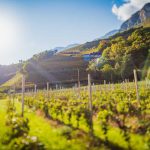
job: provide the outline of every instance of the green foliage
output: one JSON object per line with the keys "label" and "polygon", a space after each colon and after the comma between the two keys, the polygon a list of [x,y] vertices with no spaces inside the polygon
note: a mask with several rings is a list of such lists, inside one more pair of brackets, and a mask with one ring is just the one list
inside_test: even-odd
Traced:
{"label": "green foliage", "polygon": [[149,79],[150,81],[150,67],[147,72],[147,79]]}
{"label": "green foliage", "polygon": [[101,70],[104,76],[104,80],[105,79],[109,81],[112,77],[113,71],[114,73],[112,66],[108,64],[105,64]]}
{"label": "green foliage", "polygon": [[9,148],[11,150],[17,150],[15,149],[20,150],[45,150],[45,149],[42,143],[40,143],[37,137],[33,136],[23,136],[25,137],[20,137],[15,139],[10,143]]}
{"label": "green foliage", "polygon": [[68,139],[72,138],[71,137],[71,132],[73,131],[72,128],[68,127],[69,126],[64,126],[61,130],[60,134],[63,136],[64,136]]}
{"label": "green foliage", "polygon": [[150,78],[149,77],[150,63],[150,50],[149,48],[147,59],[146,58],[145,62],[142,72],[142,78],[144,79],[146,76],[149,80]]}
{"label": "green foliage", "polygon": [[8,96],[6,94],[0,91],[0,99],[4,99]]}
{"label": "green foliage", "polygon": [[57,50],[52,51],[54,50],[47,50],[45,51],[40,53],[33,56],[31,60],[34,61],[38,61],[36,62],[43,60],[43,59],[47,59],[53,56],[57,51]]}
{"label": "green foliage", "polygon": [[10,87],[16,85],[17,87],[16,82],[19,86],[20,82],[21,84],[22,74],[17,72],[15,76],[14,76],[9,80],[2,85],[2,87]]}
{"label": "green foliage", "polygon": [[102,57],[96,59],[96,61],[94,61],[94,64],[92,60],[91,62],[90,60],[89,65],[87,70],[92,71],[92,70],[97,71],[95,70],[100,71],[104,66],[105,65],[109,62],[108,61],[105,57],[102,56]]}
{"label": "green foliage", "polygon": [[[103,52],[102,55],[102,59],[104,59],[108,61],[107,63],[112,66],[108,66],[113,70],[114,70],[114,75],[118,78],[119,76],[124,79],[125,78],[130,78],[132,77],[132,73],[134,68],[137,68],[142,70],[145,67],[145,73],[146,75],[147,69],[145,65],[146,61],[149,61],[149,54],[148,50],[150,49],[150,28],[144,28],[140,27],[142,28],[138,28],[124,32],[114,36],[115,37],[111,37],[105,46],[105,48],[100,48],[102,47],[101,44],[97,47],[99,47],[99,51]],[[92,71],[92,69],[98,70],[103,72],[101,73],[105,73],[104,69],[103,68],[99,68],[99,66],[103,66],[103,62],[100,62],[98,66],[97,63],[97,61],[92,61],[91,63],[90,61],[89,67]],[[146,66],[148,67],[149,65]]]}
{"label": "green foliage", "polygon": [[38,137],[32,136],[32,137],[28,135],[29,133],[29,120],[25,118],[21,117],[16,113],[16,109],[14,107],[13,103],[12,103],[9,101],[8,100],[7,115],[6,125],[9,127],[8,130],[5,135],[3,139],[3,144],[8,145],[8,150],[39,150],[43,150],[45,149],[43,144],[36,138]]}
{"label": "green foliage", "polygon": [[121,75],[123,79],[127,79],[128,77],[132,76],[133,72],[133,70],[135,67],[134,62],[133,62],[131,54],[127,54],[123,56],[123,60],[122,60],[120,68],[117,70],[119,70]]}
{"label": "green foliage", "polygon": [[[94,132],[98,137],[104,136],[104,143],[108,145],[115,140],[110,138],[111,133],[111,129],[118,129],[116,131],[119,135],[116,140],[122,139],[126,145],[126,149],[137,149],[131,141],[138,142],[133,138],[140,136],[143,144],[148,147],[148,140],[150,128],[149,127],[149,109],[150,107],[149,102],[150,96],[150,92],[148,88],[147,89],[142,86],[139,91],[140,103],[136,101],[136,93],[134,88],[128,88],[134,86],[134,83],[128,83],[127,90],[119,84],[115,84],[114,87],[115,90],[110,89],[110,85],[105,86],[101,85],[100,90],[95,91],[93,90],[92,99],[93,109],[92,114],[88,107],[88,93],[81,88],[80,95],[80,99],[72,89],[61,91],[50,91],[50,95],[49,99],[44,98],[44,92],[40,92],[36,94],[36,98],[29,95],[25,96],[25,104],[34,109],[40,110],[44,112],[46,117],[48,117],[53,120],[55,120],[69,126],[62,128],[60,133],[63,137],[64,135],[69,141],[72,137],[71,133],[73,132],[73,127],[90,133],[93,126]],[[102,132],[100,134],[98,131],[99,128]],[[124,148],[123,144],[120,143],[121,147]],[[137,146],[141,146],[140,142]],[[92,89],[98,89],[95,87]],[[96,125],[98,121],[98,127]],[[108,65],[106,72],[109,67]],[[48,112],[48,116],[46,115]]]}
{"label": "green foliage", "polygon": [[105,64],[101,70],[103,71],[101,72],[108,73],[112,71],[112,69],[111,65],[107,64]]}

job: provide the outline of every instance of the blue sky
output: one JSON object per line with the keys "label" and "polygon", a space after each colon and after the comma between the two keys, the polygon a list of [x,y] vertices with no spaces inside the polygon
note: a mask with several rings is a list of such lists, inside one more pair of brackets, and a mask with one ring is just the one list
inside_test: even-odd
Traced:
{"label": "blue sky", "polygon": [[123,4],[123,0],[0,0],[0,22],[3,25],[0,30],[0,41],[2,40],[4,42],[0,42],[0,54],[1,58],[0,60],[0,64],[6,64],[15,63],[22,59],[26,59],[30,58],[33,54],[59,46],[65,46],[69,44],[78,43],[83,43],[87,41],[91,41],[97,38],[102,36],[106,33],[114,29],[118,29],[123,21],[118,20],[116,15],[112,13],[112,8],[114,4],[118,7]]}

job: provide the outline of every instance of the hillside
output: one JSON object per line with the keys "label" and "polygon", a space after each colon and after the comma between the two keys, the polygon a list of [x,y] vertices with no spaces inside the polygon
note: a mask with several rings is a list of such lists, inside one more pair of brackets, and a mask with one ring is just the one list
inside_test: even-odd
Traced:
{"label": "hillside", "polygon": [[4,83],[5,82],[11,78],[15,75],[17,70],[18,70],[18,65],[16,64],[12,64],[14,65],[0,65],[0,84]]}
{"label": "hillside", "polygon": [[65,50],[59,53],[62,55],[76,55],[79,56],[77,55],[81,56],[81,53],[84,51],[86,51],[92,48],[97,47],[100,41],[101,40],[94,40],[96,41],[87,42],[78,46]]}
{"label": "hillside", "polygon": [[[81,45],[76,46],[72,48],[62,51],[61,54],[68,55],[78,55],[82,54],[83,50],[85,52],[97,47],[99,45],[100,41],[109,39],[110,38],[115,38],[115,36],[120,36],[118,35],[122,36],[124,35],[124,31],[127,31],[129,34],[131,33],[131,30],[129,30],[129,29],[136,28],[141,27],[139,26],[149,27],[150,25],[150,3],[147,3],[143,8],[134,14],[126,21],[122,24],[119,30],[113,30],[107,33],[103,36],[100,38],[90,42],[85,43]],[[126,33],[125,33],[126,35],[128,34]],[[130,31],[128,31],[126,30],[128,30]]]}
{"label": "hillside", "polygon": [[136,26],[140,26],[146,23],[146,24],[149,23],[150,19],[150,3],[147,3],[143,8],[131,16],[131,18],[130,18],[122,24],[120,30],[122,31],[126,31],[124,30],[130,29]]}
{"label": "hillside", "polygon": [[[75,48],[70,49],[60,53],[49,56],[51,57],[46,57],[43,55],[36,55],[26,62],[27,77],[26,81],[29,82],[38,84],[39,87],[43,87],[46,86],[46,82],[50,82],[53,86],[57,84],[61,84],[66,86],[69,84],[73,84],[77,83],[78,73],[78,68],[80,71],[80,79],[84,84],[86,81],[88,72],[85,70],[88,68],[90,69],[88,70],[93,72],[93,79],[103,80],[103,79],[108,80],[112,80],[114,81],[120,79],[128,78],[133,79],[133,68],[143,69],[145,67],[145,63],[148,59],[150,46],[150,27],[145,28],[141,27],[140,28],[136,28],[128,30],[124,32],[119,33],[113,36],[106,40],[102,40],[94,42],[89,42],[88,45],[81,45]],[[86,61],[81,57],[86,53],[90,53],[93,52],[101,52],[101,57],[96,59],[96,61],[92,61],[90,62]],[[78,54],[72,53],[72,49],[76,49],[80,52]],[[147,68],[150,65],[148,60],[147,64]],[[12,83],[11,80],[8,83]],[[9,85],[5,84],[3,85]],[[48,53],[43,53],[46,54]]]}
{"label": "hillside", "polygon": [[[52,84],[61,83],[59,84],[77,83],[78,68],[80,71],[80,78],[84,83],[87,78],[87,67],[93,74],[93,79],[103,80],[104,79],[116,81],[118,79],[128,78],[132,79],[133,77],[132,69],[135,68],[139,69],[143,69],[144,65],[147,60],[149,54],[150,36],[150,29],[149,25],[150,13],[150,3],[148,3],[139,11],[131,16],[127,21],[123,23],[119,32],[116,31],[105,39],[99,39],[79,45],[77,44],[70,45],[66,47],[59,47],[55,49],[45,51],[41,53],[35,55],[29,60],[25,61],[27,73],[27,82],[35,83],[42,87],[49,81]],[[16,80],[16,72],[20,70],[21,66],[22,65],[16,64],[15,65],[5,66],[0,66],[0,74],[1,72],[0,80],[0,84],[7,85],[11,85],[11,81]],[[85,54],[90,56],[98,54],[102,56],[95,61],[88,62],[83,59]],[[8,84],[2,84],[9,80]],[[124,70],[121,69],[124,68]]]}
{"label": "hillside", "polygon": [[[75,47],[59,53],[45,52],[35,55],[24,64],[26,64],[27,76],[26,81],[32,83],[36,83],[40,87],[46,87],[46,82],[50,82],[53,86],[57,84],[61,84],[66,86],[69,84],[73,84],[77,83],[78,73],[78,68],[80,71],[80,79],[84,84],[86,81],[88,72],[85,70],[88,68],[90,69],[88,70],[93,72],[93,79],[103,80],[103,79],[115,81],[117,79],[128,78],[132,79],[133,75],[132,70],[136,68],[142,69],[148,56],[148,51],[150,48],[150,27],[145,28],[141,27],[140,28],[136,28],[128,30],[124,32],[118,33],[106,40],[101,40],[89,42],[85,44]],[[99,59],[95,59],[98,61],[93,61],[89,62],[84,60],[82,56],[88,53],[92,53],[94,52],[100,52],[102,56]],[[9,81],[2,85],[5,86],[13,86],[13,81],[17,80],[17,77],[14,72],[18,69],[15,67],[19,65],[14,65],[9,71],[13,73]],[[125,61],[124,65],[130,66],[124,68],[124,71],[119,69],[123,68],[123,61]],[[72,53],[76,50],[78,50],[78,53]],[[102,57],[104,59],[101,64]]]}
{"label": "hillside", "polygon": [[[42,59],[38,57],[36,60],[35,57],[25,62],[25,68],[27,72],[26,77],[26,82],[32,84],[37,84],[39,88],[40,87],[46,87],[46,83],[48,82],[54,86],[56,86],[56,84],[60,84],[59,85],[63,84],[66,86],[69,84],[73,84],[77,83],[78,73],[78,68],[80,72],[80,79],[83,83],[84,82],[87,80],[87,74],[86,69],[88,65],[88,62],[85,62],[82,57],[75,57],[59,55],[55,55],[51,57],[46,59]],[[1,85],[4,87],[6,87],[13,86],[17,81],[18,83],[22,80],[21,79],[19,74],[13,75],[8,81]]]}
{"label": "hillside", "polygon": [[[16,86],[20,86],[21,84],[22,79],[22,75],[20,73],[16,73],[16,75],[14,75],[11,79],[7,81],[3,84],[2,83],[2,87],[11,87],[12,85]],[[16,83],[17,83],[17,84],[16,85]]]}
{"label": "hillside", "polygon": [[67,47],[56,47],[50,50],[54,51],[57,50],[57,52],[60,52],[68,49],[71,48],[78,46],[80,44],[74,43],[76,44],[72,44],[65,46]]}
{"label": "hillside", "polygon": [[100,52],[102,53],[101,57],[97,59],[95,60],[97,61],[91,61],[89,65],[89,70],[95,70],[101,72],[101,73],[103,77],[102,78],[109,81],[115,81],[119,80],[128,79],[132,80],[133,78],[133,69],[137,69],[139,70],[138,77],[143,79],[147,76],[148,72],[147,73],[149,66],[150,68],[150,27],[144,28],[143,27],[139,27],[139,28],[130,29],[130,30],[120,33],[119,33],[112,37],[106,42],[105,41],[101,41],[99,45],[95,50],[95,51]]}
{"label": "hillside", "polygon": [[[36,0],[17,0],[11,1],[1,0],[0,19],[0,63],[5,64],[9,64],[13,61],[17,64],[5,65],[0,65],[0,150],[150,150],[150,3],[146,4],[149,0],[65,0]],[[121,20],[129,19],[123,23]],[[136,14],[132,14],[140,9]],[[92,38],[94,40],[88,41]]]}
{"label": "hillside", "polygon": [[72,82],[77,81],[77,69],[80,69],[80,78],[81,80],[85,80],[87,78],[86,73],[87,75],[86,70],[88,63],[83,60],[82,57],[74,57],[68,56],[56,55],[48,59],[45,59],[41,61],[35,61],[33,60],[29,61],[26,67],[26,69],[28,73],[28,78],[26,79],[30,82],[33,82],[37,84],[44,84],[48,81],[51,83],[66,83],[72,81]]}

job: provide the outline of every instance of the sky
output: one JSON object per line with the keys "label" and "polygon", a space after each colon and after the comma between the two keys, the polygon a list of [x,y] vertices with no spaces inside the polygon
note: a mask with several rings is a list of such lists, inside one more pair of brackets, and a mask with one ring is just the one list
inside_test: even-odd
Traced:
{"label": "sky", "polygon": [[145,3],[150,2],[150,0],[0,0],[0,60],[0,64],[10,64],[19,62],[19,60],[25,60],[31,57],[35,54],[41,52],[45,50],[49,50],[55,47],[64,46],[71,44],[77,43],[81,44],[86,42],[91,41],[102,36],[106,33],[110,31],[115,29],[119,29],[122,22],[129,18],[133,13],[142,8]]}

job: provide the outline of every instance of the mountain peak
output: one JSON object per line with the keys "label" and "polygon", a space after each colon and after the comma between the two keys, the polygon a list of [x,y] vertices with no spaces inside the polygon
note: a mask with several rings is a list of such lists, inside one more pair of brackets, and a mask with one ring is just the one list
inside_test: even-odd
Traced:
{"label": "mountain peak", "polygon": [[133,28],[133,27],[142,25],[142,24],[150,19],[150,3],[146,3],[148,4],[145,4],[143,8],[137,12],[133,14],[130,18],[121,25],[121,29],[119,30],[124,31],[128,29]]}
{"label": "mountain peak", "polygon": [[146,3],[142,9],[150,11],[150,3]]}

